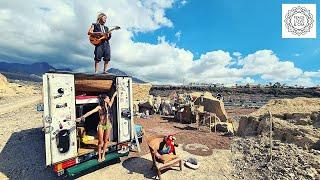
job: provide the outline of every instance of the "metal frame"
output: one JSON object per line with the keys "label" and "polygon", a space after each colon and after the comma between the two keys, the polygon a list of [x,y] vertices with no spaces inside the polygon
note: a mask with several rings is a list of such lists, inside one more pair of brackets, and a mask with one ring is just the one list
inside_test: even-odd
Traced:
{"label": "metal frame", "polygon": [[[47,127],[49,125],[47,121],[46,120],[50,119],[50,100],[49,96],[50,86],[48,78],[49,78],[48,74],[68,74],[73,75],[74,79],[74,80],[78,77],[84,77],[84,78],[88,77],[88,79],[92,79],[94,80],[95,78],[100,79],[113,80],[117,81],[117,78],[123,78],[128,79],[128,89],[129,107],[131,114],[130,122],[129,131],[130,136],[128,140],[120,142],[118,136],[117,143],[117,144],[121,144],[123,142],[131,142],[134,136],[134,133],[133,112],[132,85],[132,80],[130,76],[122,76],[99,74],[85,74],[81,73],[59,72],[50,72],[43,75],[43,84],[44,108],[44,120],[43,118],[44,127]],[[54,164],[52,160],[51,143],[51,136],[50,132],[46,134],[46,128],[44,128],[45,133],[45,138],[46,142],[50,142],[45,144],[46,148],[46,166],[49,166]],[[117,105],[117,116],[121,116],[121,112],[119,108],[118,107],[118,102]],[[117,121],[118,127],[118,135],[119,133],[119,129],[120,123],[121,122]],[[56,163],[60,163],[66,160],[71,159],[69,158],[66,159]],[[72,115],[72,120],[75,120],[75,113],[73,117]],[[77,156],[71,158],[79,157],[78,156],[78,155],[75,155]],[[76,104],[74,98],[74,105]],[[74,89],[74,94],[76,90],[77,89]],[[119,96],[119,91],[118,94]]]}
{"label": "metal frame", "polygon": [[[50,110],[49,99],[48,93],[49,91],[48,77],[47,74],[44,74],[43,77],[43,92],[44,110],[43,123],[45,138],[45,146],[46,162],[46,166],[48,166],[52,164],[51,153],[51,147],[50,134],[50,130],[48,133],[46,128],[48,123],[47,121],[50,116],[49,115]],[[44,108],[47,107],[49,108]]]}

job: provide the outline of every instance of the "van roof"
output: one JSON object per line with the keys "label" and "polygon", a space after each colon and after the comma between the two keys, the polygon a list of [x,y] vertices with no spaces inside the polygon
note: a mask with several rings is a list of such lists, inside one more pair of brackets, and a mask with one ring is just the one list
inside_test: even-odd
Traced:
{"label": "van roof", "polygon": [[50,71],[46,73],[62,74],[72,74],[76,77],[78,78],[82,78],[99,79],[113,79],[117,77],[130,77],[132,76],[124,75],[118,75],[110,73],[106,74],[102,74],[88,73],[79,73],[67,71]]}

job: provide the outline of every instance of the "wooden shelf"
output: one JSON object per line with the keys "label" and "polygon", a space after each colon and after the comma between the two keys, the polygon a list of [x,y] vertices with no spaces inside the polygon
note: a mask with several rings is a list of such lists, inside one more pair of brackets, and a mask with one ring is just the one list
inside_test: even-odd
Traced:
{"label": "wooden shelf", "polygon": [[98,143],[98,139],[93,139],[95,140],[91,140],[83,142],[81,143],[88,145],[96,145],[97,147]]}
{"label": "wooden shelf", "polygon": [[[98,143],[98,139],[93,139],[95,140],[91,140],[84,142],[82,142],[83,144],[88,145],[96,145],[97,147]],[[108,146],[116,145],[118,143],[114,142],[110,142],[109,141]]]}
{"label": "wooden shelf", "polygon": [[78,151],[78,156],[81,156],[95,151],[95,149],[89,149],[83,148],[79,148]]}

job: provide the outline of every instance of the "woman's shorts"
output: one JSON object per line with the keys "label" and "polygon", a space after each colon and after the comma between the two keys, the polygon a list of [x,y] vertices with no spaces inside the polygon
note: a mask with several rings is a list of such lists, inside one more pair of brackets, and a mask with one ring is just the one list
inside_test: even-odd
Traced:
{"label": "woman's shorts", "polygon": [[112,128],[112,124],[109,122],[104,125],[102,124],[98,124],[97,129],[98,130],[100,126],[103,130],[108,130]]}

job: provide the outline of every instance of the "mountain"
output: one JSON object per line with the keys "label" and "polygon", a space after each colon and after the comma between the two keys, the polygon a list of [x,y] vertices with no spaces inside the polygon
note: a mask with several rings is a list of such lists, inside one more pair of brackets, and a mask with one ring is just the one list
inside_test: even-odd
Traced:
{"label": "mountain", "polygon": [[0,62],[0,73],[5,75],[7,78],[28,81],[32,81],[41,82],[42,80],[42,74],[43,74],[49,71],[71,71],[71,69],[70,68],[60,69],[55,68],[47,63],[48,62],[40,62],[29,64],[14,63]]}
{"label": "mountain", "polygon": [[2,72],[6,72],[24,74],[32,74],[41,75],[46,72],[51,70],[55,70],[55,68],[45,62],[41,62],[30,64],[12,63],[0,62],[0,71]]}
{"label": "mountain", "polygon": [[127,76],[129,75],[124,72],[118,69],[112,68],[111,68],[107,71],[110,73],[116,75],[123,76]]}
{"label": "mountain", "polygon": [[[116,75],[123,76],[127,76],[129,75],[124,72],[118,69],[112,68],[111,68],[107,71],[110,73]],[[145,81],[143,81],[137,78],[133,77],[132,76],[132,81],[136,83],[145,83]]]}
{"label": "mountain", "polygon": [[31,81],[36,82],[42,82],[42,77],[38,75],[32,74],[15,73],[10,72],[6,72],[0,71],[0,73],[4,75],[5,77],[6,75],[6,78],[14,80],[16,80]]}
{"label": "mountain", "polygon": [[[49,71],[73,71],[69,68],[56,68],[52,66],[46,62],[39,62],[31,64],[11,63],[4,62],[0,62],[0,73],[4,75],[9,79],[15,79],[19,80],[32,81],[41,82],[42,80],[42,74],[43,74]],[[118,69],[112,68],[107,71],[112,74],[124,76],[128,76],[126,73]],[[138,83],[145,83],[145,82],[137,78],[133,77],[132,78],[133,82]]]}

